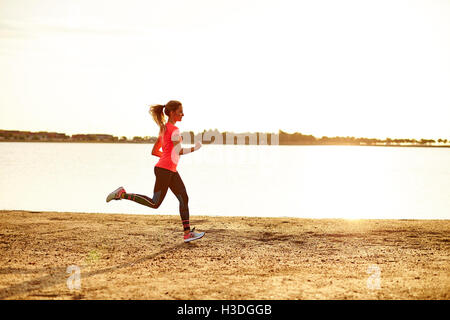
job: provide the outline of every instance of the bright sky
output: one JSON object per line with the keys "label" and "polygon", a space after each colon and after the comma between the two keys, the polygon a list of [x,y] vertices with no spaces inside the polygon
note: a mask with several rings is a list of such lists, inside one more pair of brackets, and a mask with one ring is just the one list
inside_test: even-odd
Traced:
{"label": "bright sky", "polygon": [[183,103],[186,118],[178,125],[182,131],[212,129],[240,132],[276,132],[280,129],[290,132],[300,132],[317,136],[346,136],[384,138],[450,138],[450,1],[408,1],[392,0],[356,1],[214,0],[148,0],[140,1],[76,0],[0,0],[0,129],[63,132],[68,134],[83,133],[106,133],[118,136],[157,135],[157,127],[148,113],[148,105],[176,99]]}

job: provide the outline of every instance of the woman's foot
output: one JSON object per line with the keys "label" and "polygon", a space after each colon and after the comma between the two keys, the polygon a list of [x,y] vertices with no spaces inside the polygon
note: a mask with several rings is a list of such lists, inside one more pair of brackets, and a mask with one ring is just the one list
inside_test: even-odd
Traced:
{"label": "woman's foot", "polygon": [[108,195],[106,199],[106,202],[108,202],[114,199],[115,200],[120,200],[122,195],[122,194],[126,193],[125,189],[123,187],[119,187]]}
{"label": "woman's foot", "polygon": [[202,238],[204,236],[205,232],[201,232],[199,233],[195,232],[195,226],[191,231],[185,234],[184,235],[184,242],[188,242]]}

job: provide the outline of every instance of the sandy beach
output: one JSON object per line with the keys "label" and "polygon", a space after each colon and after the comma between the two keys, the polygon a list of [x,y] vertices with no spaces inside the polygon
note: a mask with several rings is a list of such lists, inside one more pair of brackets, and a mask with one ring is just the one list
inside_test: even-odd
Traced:
{"label": "sandy beach", "polygon": [[[183,243],[180,218],[176,215],[140,215],[14,211],[2,210],[0,214],[0,299],[288,299],[450,299],[450,220],[360,220],[191,216],[191,225],[207,233],[203,239],[187,244]],[[70,265],[75,272],[70,274]]]}

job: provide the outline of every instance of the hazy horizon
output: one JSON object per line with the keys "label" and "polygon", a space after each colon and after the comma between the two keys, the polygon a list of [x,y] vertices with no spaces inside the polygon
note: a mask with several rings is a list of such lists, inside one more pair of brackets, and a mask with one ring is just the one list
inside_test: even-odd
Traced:
{"label": "hazy horizon", "polygon": [[100,133],[131,137],[156,135],[158,128],[148,113],[149,106],[175,99],[183,102],[185,117],[178,125],[182,131],[200,132],[208,129],[233,132],[298,132],[312,136],[429,139],[450,138],[450,1],[351,1],[259,1],[253,0],[215,1],[197,0],[186,2],[179,0],[125,1],[1,0],[0,5],[0,80],[0,128],[8,130],[62,132],[70,135],[82,133]]}
{"label": "hazy horizon", "polygon": [[[258,133],[265,134],[279,134],[279,130],[289,134],[299,133],[305,136],[312,136],[318,139],[325,137],[332,138],[358,138],[377,139],[381,140],[389,138],[394,139],[415,139],[419,141],[422,139],[429,139],[426,137],[417,138],[403,137],[372,137],[350,136],[317,136],[312,134],[296,131],[291,132],[281,129],[280,129],[275,132],[247,131],[238,131],[240,132],[232,131],[221,131],[216,128],[210,128],[197,131],[187,130],[181,130],[182,133],[184,133],[192,131],[195,135],[200,134],[204,132],[212,131],[213,132],[217,130],[221,133],[242,134],[254,134]],[[135,137],[157,137],[158,133],[157,132],[154,134],[137,136],[137,135],[128,136],[120,134],[117,135],[106,132],[76,132],[70,134],[66,132],[61,132],[42,130],[33,131],[27,130],[22,130],[6,129],[0,128],[0,130],[30,132],[34,133],[39,132],[43,132],[65,134],[68,136],[71,136],[79,134],[84,135],[92,134],[105,135],[111,135],[120,138],[125,136],[129,140]],[[440,139],[446,139],[446,137],[435,138],[436,141]]]}

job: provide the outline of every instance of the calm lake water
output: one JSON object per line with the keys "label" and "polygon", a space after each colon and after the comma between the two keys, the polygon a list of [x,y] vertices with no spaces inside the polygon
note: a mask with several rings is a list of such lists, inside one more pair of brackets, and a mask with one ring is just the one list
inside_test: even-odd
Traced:
{"label": "calm lake water", "polygon": [[[178,170],[187,188],[191,215],[329,218],[412,219],[450,219],[450,148],[411,148],[344,146],[234,146],[206,145],[197,152],[181,157]],[[38,211],[56,211],[145,214],[178,214],[178,199],[169,191],[162,205],[155,210],[127,200],[104,202],[107,194],[122,185],[127,191],[152,196],[155,178],[153,168],[159,158],[151,156],[152,144],[10,143],[0,143],[0,209],[16,209]]]}

